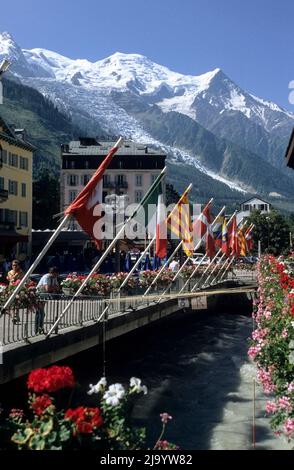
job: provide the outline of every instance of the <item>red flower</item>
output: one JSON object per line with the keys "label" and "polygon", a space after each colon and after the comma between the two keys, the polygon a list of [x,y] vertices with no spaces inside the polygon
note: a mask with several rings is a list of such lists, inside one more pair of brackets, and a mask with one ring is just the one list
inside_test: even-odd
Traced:
{"label": "red flower", "polygon": [[88,434],[92,433],[94,429],[100,427],[103,423],[103,419],[100,412],[100,408],[90,408],[81,406],[75,409],[68,409],[65,414],[65,418],[75,423],[77,432],[81,434]]}
{"label": "red flower", "polygon": [[62,388],[70,387],[71,388],[75,386],[75,381],[72,370],[68,367],[53,366],[47,369],[37,369],[31,372],[29,376],[27,384],[28,388],[38,393],[43,392],[54,392]]}
{"label": "red flower", "polygon": [[45,394],[44,395],[38,396],[35,398],[31,405],[31,407],[37,415],[42,415],[47,408],[51,405],[52,405],[52,400],[49,395]]}

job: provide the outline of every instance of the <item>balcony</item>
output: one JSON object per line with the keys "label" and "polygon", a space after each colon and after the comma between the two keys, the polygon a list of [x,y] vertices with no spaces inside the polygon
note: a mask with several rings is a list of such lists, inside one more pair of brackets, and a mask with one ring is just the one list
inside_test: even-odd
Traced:
{"label": "balcony", "polygon": [[128,182],[124,180],[125,181],[116,181],[115,183],[115,187],[118,188],[123,189],[121,188],[126,189],[128,188]]}
{"label": "balcony", "polygon": [[113,189],[115,188],[115,184],[113,182],[109,181],[103,181],[103,188],[109,189]]}
{"label": "balcony", "polygon": [[8,190],[2,189],[0,189],[0,202],[5,202],[8,198]]}

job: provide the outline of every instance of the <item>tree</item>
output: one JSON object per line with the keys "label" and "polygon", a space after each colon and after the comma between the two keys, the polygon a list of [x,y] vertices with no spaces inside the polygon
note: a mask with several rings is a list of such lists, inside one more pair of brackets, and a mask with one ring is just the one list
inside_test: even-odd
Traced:
{"label": "tree", "polygon": [[255,226],[253,230],[254,249],[257,253],[258,245],[258,241],[260,241],[262,253],[269,253],[277,255],[289,250],[289,237],[290,227],[286,218],[281,214],[275,210],[272,210],[266,214],[254,209],[248,219],[248,223],[253,223]]}
{"label": "tree", "polygon": [[55,228],[56,224],[56,219],[52,216],[60,212],[59,206],[60,202],[60,188],[59,181],[52,175],[48,169],[43,169],[40,173],[38,179],[33,182],[33,229],[40,229]]}

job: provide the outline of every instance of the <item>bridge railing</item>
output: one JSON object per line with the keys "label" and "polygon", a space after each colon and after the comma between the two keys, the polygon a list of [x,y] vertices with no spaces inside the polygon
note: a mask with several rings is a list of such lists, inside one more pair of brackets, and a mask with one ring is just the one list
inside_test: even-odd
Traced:
{"label": "bridge railing", "polygon": [[[109,299],[98,297],[83,296],[76,298],[71,306],[60,321],[54,333],[67,328],[88,325],[101,320],[104,312],[107,312],[108,317],[129,312],[133,310],[137,310],[141,307],[145,307],[157,301],[162,295],[165,290],[163,286],[160,288],[156,287],[151,290],[149,295],[143,296],[144,289],[140,292],[135,290],[131,292],[125,293],[112,292]],[[42,302],[36,307],[29,309],[11,309],[0,318],[0,340],[3,345],[14,343],[33,341],[33,337],[40,337],[40,335],[46,335],[67,305],[71,297],[57,294],[42,294]],[[256,277],[254,271],[234,270],[228,273],[226,279],[244,282],[250,282],[255,281]],[[166,293],[169,297],[170,294],[178,294],[185,283],[184,279],[178,278],[170,287]],[[185,290],[186,293],[191,291],[200,278],[191,279]],[[206,281],[208,278],[208,274],[201,279],[201,285],[196,289],[198,290],[206,286]],[[220,281],[216,278],[216,283],[212,282],[208,285],[215,285]]]}

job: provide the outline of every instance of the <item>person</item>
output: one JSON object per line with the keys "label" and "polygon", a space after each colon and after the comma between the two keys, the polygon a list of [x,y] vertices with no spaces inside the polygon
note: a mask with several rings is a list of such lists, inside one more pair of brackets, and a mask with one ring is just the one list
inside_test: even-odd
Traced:
{"label": "person", "polygon": [[11,285],[17,281],[19,281],[24,277],[24,273],[21,268],[20,265],[19,261],[15,259],[15,260],[12,261],[12,269],[8,272],[7,276],[7,279],[9,283],[9,285]]}
{"label": "person", "polygon": [[[24,276],[24,273],[21,268],[20,263],[18,260],[14,259],[12,262],[12,268],[7,274],[6,278],[9,283],[9,286],[12,286],[16,281],[20,281]],[[20,321],[20,317],[18,309],[14,309],[13,319],[13,323],[18,324]]]}
{"label": "person", "polygon": [[[53,294],[58,293],[60,288],[58,281],[58,270],[56,266],[52,266],[54,267],[50,267],[48,273],[42,276],[36,288],[39,294]],[[35,334],[44,333],[43,327],[44,325],[44,319],[45,315],[44,306],[44,302],[40,302],[36,309],[35,324]]]}
{"label": "person", "polygon": [[177,272],[179,269],[179,261],[176,259],[175,259],[170,263],[169,268],[172,270],[170,271]]}

